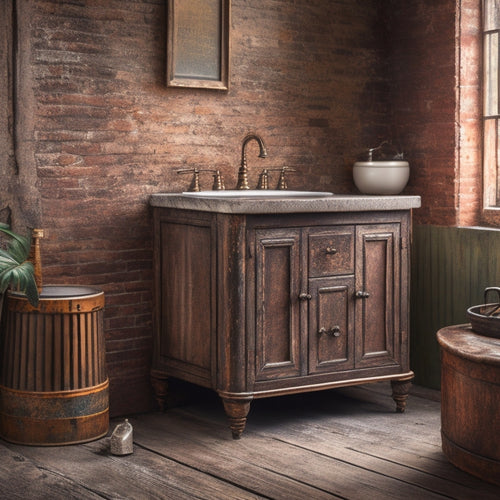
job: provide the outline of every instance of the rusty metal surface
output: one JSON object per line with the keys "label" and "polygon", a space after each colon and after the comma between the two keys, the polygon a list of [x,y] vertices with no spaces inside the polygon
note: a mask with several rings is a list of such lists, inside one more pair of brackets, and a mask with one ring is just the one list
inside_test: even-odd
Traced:
{"label": "rusty metal surface", "polygon": [[3,386],[15,389],[29,391],[46,391],[73,390],[99,385],[107,379],[105,363],[105,348],[103,334],[103,310],[101,304],[95,300],[104,301],[103,294],[97,297],[92,296],[82,301],[82,310],[77,313],[47,312],[52,309],[67,310],[70,299],[53,299],[49,302],[57,303],[54,308],[50,307],[25,313],[26,308],[31,307],[25,297],[16,297],[8,296],[7,306],[4,312],[5,316],[4,331],[2,338],[2,369],[0,375],[0,382]]}
{"label": "rusty metal surface", "polygon": [[104,384],[87,390],[61,392],[43,393],[16,391],[0,386],[0,399],[1,403],[0,420],[0,434],[2,438],[8,441],[20,444],[49,446],[53,445],[72,444],[95,440],[107,434],[109,426],[109,385],[107,380]]}
{"label": "rusty metal surface", "polygon": [[72,444],[98,439],[107,433],[109,424],[109,384],[106,371],[103,323],[104,294],[100,292],[86,297],[41,299],[38,309],[30,306],[26,297],[9,294],[4,314],[1,343],[2,361],[0,376],[0,436],[6,440],[20,444],[45,445]]}

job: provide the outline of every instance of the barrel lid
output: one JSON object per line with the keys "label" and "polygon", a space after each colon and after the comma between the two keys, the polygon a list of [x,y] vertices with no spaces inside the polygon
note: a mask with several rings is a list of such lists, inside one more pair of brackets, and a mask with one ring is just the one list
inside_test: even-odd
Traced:
{"label": "barrel lid", "polygon": [[[96,288],[84,286],[62,285],[44,285],[39,296],[40,299],[70,299],[80,297],[86,297],[96,295],[103,293],[102,290]],[[9,295],[16,297],[25,297],[25,294],[17,291],[9,290]]]}
{"label": "barrel lid", "polygon": [[62,298],[66,298],[83,297],[98,294],[103,292],[96,288],[84,286],[62,285],[44,285],[40,294],[40,299]]}
{"label": "barrel lid", "polygon": [[444,327],[437,332],[437,339],[439,344],[442,349],[451,353],[455,356],[477,363],[493,365],[500,367],[500,339],[481,335],[473,331],[470,324],[463,324]]}
{"label": "barrel lid", "polygon": [[23,312],[47,314],[59,313],[57,314],[92,312],[102,309],[104,306],[104,292],[97,288],[85,286],[59,285],[44,285],[41,292],[39,302],[37,307],[32,306],[28,301],[26,295],[20,292],[9,291],[7,297],[9,298],[8,303],[8,309],[13,312]]}

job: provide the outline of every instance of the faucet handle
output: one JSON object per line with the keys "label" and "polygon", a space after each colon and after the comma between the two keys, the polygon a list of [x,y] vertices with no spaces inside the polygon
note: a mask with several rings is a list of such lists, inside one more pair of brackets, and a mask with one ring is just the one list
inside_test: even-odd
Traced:
{"label": "faucet handle", "polygon": [[187,169],[183,169],[177,170],[177,174],[182,174],[193,173],[193,177],[189,188],[188,191],[197,192],[201,191],[199,181],[199,174],[200,170],[196,168],[191,168]]}
{"label": "faucet handle", "polygon": [[222,175],[218,169],[199,169],[195,167],[195,168],[177,170],[177,173],[180,174],[193,173],[193,178],[190,186],[188,191],[197,192],[201,191],[199,180],[199,176],[200,172],[214,172],[214,181],[212,189],[215,190],[224,190],[225,188],[223,179]]}
{"label": "faucet handle", "polygon": [[265,190],[269,189],[269,185],[268,180],[269,178],[268,169],[263,169],[259,177],[258,183],[256,188],[258,189]]}
{"label": "faucet handle", "polygon": [[222,175],[219,169],[215,169],[217,170],[206,170],[209,171],[214,172],[213,179],[214,177],[214,182],[212,188],[212,190],[225,190],[224,180]]}
{"label": "faucet handle", "polygon": [[278,183],[276,189],[279,190],[286,190],[288,187],[285,176],[286,172],[296,172],[296,169],[287,166],[283,166],[283,167],[271,170],[280,171],[280,175],[278,181]]}
{"label": "faucet handle", "polygon": [[224,181],[221,173],[219,169],[200,169],[200,172],[211,172],[214,174],[213,177],[214,181],[212,186],[212,190],[224,190],[225,188]]}

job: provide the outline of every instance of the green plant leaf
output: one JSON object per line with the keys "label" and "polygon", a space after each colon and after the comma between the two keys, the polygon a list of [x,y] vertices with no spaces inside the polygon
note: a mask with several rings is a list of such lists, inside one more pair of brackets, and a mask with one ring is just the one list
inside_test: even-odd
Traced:
{"label": "green plant leaf", "polygon": [[36,282],[34,276],[34,274],[30,274],[27,278],[26,285],[24,292],[28,300],[33,307],[37,307],[39,303],[39,294]]}
{"label": "green plant leaf", "polygon": [[22,262],[28,259],[29,255],[29,249],[30,251],[29,244],[27,238],[22,238],[26,241],[22,241],[15,239],[11,241],[8,247],[8,250],[14,259],[15,258],[18,262]]}
{"label": "green plant leaf", "polygon": [[3,223],[0,223],[0,232],[2,232],[6,234],[11,237],[14,241],[16,241],[25,247],[27,251],[27,254],[29,254],[30,244],[30,239],[23,236],[19,235],[11,230],[10,230],[9,226]]}
{"label": "green plant leaf", "polygon": [[6,289],[10,287],[26,295],[31,305],[37,308],[39,300],[39,295],[35,279],[33,264],[28,260],[30,248],[30,242],[28,238],[18,235],[9,229],[7,225],[0,223],[0,231],[11,238],[6,249],[0,249],[0,293],[4,293]]}
{"label": "green plant leaf", "polygon": [[0,266],[6,266],[10,264],[19,264],[20,262],[10,254],[4,250],[0,249]]}

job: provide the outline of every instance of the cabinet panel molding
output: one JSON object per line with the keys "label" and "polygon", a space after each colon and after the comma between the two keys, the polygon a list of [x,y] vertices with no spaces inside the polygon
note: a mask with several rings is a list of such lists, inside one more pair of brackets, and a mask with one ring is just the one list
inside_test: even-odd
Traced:
{"label": "cabinet panel molding", "polygon": [[354,226],[339,226],[341,227],[315,228],[310,230],[308,239],[309,247],[308,257],[309,275],[315,277],[350,274],[354,273]]}
{"label": "cabinet panel molding", "polygon": [[[159,310],[160,327],[164,340],[161,344],[159,354],[165,364],[175,367],[184,364],[191,365],[199,377],[209,381],[211,376],[212,345],[215,320],[213,313],[213,291],[215,286],[213,268],[214,261],[211,249],[212,227],[196,223],[192,224],[176,223],[164,221],[160,226],[162,257],[160,265],[160,278],[166,293],[162,293]],[[199,252],[200,245],[205,248],[205,252]]]}
{"label": "cabinet panel molding", "polygon": [[399,360],[395,359],[395,354],[399,353],[399,337],[398,333],[399,322],[394,320],[400,313],[400,285],[397,279],[400,273],[396,271],[400,265],[400,224],[389,224],[387,225],[365,225],[357,227],[356,256],[356,339],[356,367],[363,367],[384,364],[398,364]]}
{"label": "cabinet panel molding", "polygon": [[256,234],[256,280],[255,295],[256,299],[255,324],[256,362],[256,380],[265,380],[271,378],[287,377],[300,374],[300,353],[299,316],[297,308],[292,307],[292,302],[297,301],[299,294],[299,270],[300,232],[296,231],[258,230]]}
{"label": "cabinet panel molding", "polygon": [[354,275],[350,276],[318,279],[314,278],[310,280],[310,289],[312,297],[309,312],[309,373],[317,373],[354,368],[354,302],[353,298],[354,292]]}

